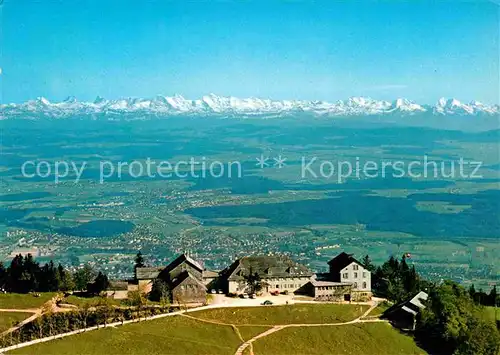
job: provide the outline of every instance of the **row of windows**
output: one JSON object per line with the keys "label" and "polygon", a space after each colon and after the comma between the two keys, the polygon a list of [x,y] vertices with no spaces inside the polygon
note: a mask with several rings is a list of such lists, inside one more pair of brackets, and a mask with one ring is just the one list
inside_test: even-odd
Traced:
{"label": "row of windows", "polygon": [[[319,289],[317,290],[332,290],[338,288],[334,286],[321,286],[317,288]],[[367,287],[367,283],[365,282],[362,283],[362,288],[366,288]],[[356,288],[358,287],[358,283],[356,282],[354,282],[353,285],[354,288]]]}
{"label": "row of windows", "polygon": [[[283,288],[300,288],[301,286],[300,284],[294,285],[296,284],[287,284],[283,285]],[[278,289],[280,288],[280,285],[278,284],[276,284],[275,288]]]}
{"label": "row of windows", "polygon": [[317,295],[316,298],[321,299],[337,299],[343,296],[345,297],[345,295],[349,295],[350,294],[346,294],[344,295],[335,295],[337,296],[331,295]]}
{"label": "row of windows", "polygon": [[317,288],[319,289],[317,290],[332,290],[338,288],[334,286],[321,286]]}
{"label": "row of windows", "polygon": [[272,282],[283,281],[300,281],[304,280],[305,281],[309,280],[309,278],[303,277],[291,277],[289,278],[266,278],[262,281]]}
{"label": "row of windows", "polygon": [[[348,273],[343,273],[343,276],[341,276],[345,279],[349,278],[349,277]],[[367,277],[367,273],[365,272],[363,272],[362,275],[363,278],[366,278]],[[354,272],[354,278],[358,278],[358,272]]]}
{"label": "row of windows", "polygon": [[[362,283],[362,288],[366,288],[367,287],[367,283],[365,282]],[[353,287],[356,288],[358,287],[358,283],[356,282],[354,282]]]}

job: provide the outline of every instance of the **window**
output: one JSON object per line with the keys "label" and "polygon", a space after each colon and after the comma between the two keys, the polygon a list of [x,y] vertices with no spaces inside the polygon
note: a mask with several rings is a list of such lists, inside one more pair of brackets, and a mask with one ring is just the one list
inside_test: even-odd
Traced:
{"label": "window", "polygon": [[346,279],[348,278],[348,273],[343,273],[343,278]]}
{"label": "window", "polygon": [[366,272],[363,272],[363,278],[366,278]]}
{"label": "window", "polygon": [[353,270],[358,270],[358,265],[356,264],[354,265],[353,266]]}
{"label": "window", "polygon": [[357,282],[354,282],[354,283],[353,287],[356,288],[358,287]]}
{"label": "window", "polygon": [[356,272],[354,272],[354,278],[357,278],[358,277],[358,273]]}
{"label": "window", "polygon": [[278,285],[277,283],[276,288],[279,289],[280,287],[279,283]]}
{"label": "window", "polygon": [[363,282],[363,288],[366,288],[367,286],[366,282]]}

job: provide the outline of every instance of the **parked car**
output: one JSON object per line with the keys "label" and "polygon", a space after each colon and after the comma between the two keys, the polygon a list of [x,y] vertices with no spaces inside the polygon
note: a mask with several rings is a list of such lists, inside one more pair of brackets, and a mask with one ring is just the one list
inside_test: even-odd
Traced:
{"label": "parked car", "polygon": [[250,297],[251,299],[255,299],[256,298],[256,294],[251,294]]}
{"label": "parked car", "polygon": [[219,294],[223,294],[224,293],[223,290],[219,289],[218,292]]}
{"label": "parked car", "polygon": [[269,300],[267,300],[263,302],[262,305],[273,305],[273,302]]}
{"label": "parked car", "polygon": [[279,295],[279,291],[277,290],[273,291],[271,291],[270,294],[274,296],[278,296]]}
{"label": "parked car", "polygon": [[216,294],[218,292],[214,289],[212,289],[211,292],[212,294]]}

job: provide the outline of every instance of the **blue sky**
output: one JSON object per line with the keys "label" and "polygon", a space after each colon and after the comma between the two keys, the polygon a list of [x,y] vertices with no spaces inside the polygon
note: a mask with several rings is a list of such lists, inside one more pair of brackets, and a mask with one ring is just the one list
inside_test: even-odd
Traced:
{"label": "blue sky", "polygon": [[1,10],[1,102],[19,102],[43,96],[51,100],[61,100],[72,94],[81,100],[93,100],[98,94],[107,98],[130,97],[151,97],[158,94],[171,95],[178,93],[192,99],[211,92],[222,95],[270,97],[276,99],[315,99],[332,101],[353,96],[370,96],[377,99],[410,98],[423,103],[433,103],[441,96],[457,98],[464,101],[475,99],[489,103],[499,103],[499,6],[487,1],[383,1],[353,1],[349,2],[321,1],[243,1],[205,2],[137,0],[95,1],[56,1],[4,0]]}

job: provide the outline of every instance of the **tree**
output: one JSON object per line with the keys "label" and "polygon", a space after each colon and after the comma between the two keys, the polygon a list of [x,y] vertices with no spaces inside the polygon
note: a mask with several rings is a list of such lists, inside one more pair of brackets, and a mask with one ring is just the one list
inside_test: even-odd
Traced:
{"label": "tree", "polygon": [[497,300],[498,296],[496,288],[496,285],[494,285],[490,292],[490,293],[488,296],[488,302],[490,306],[496,306],[497,304]]}
{"label": "tree", "polygon": [[422,281],[413,264],[411,268],[406,261],[406,255],[403,255],[400,262],[392,255],[382,266],[377,268],[373,276],[372,288],[377,295],[388,298],[390,300],[399,302],[414,295],[419,291],[429,286]]}
{"label": "tree", "polygon": [[139,308],[139,309],[146,304],[146,300],[143,293],[140,291],[130,291],[128,294],[128,301],[131,306],[134,306]]}
{"label": "tree", "polygon": [[110,284],[107,275],[106,275],[101,272],[99,272],[95,280],[92,284],[89,285],[89,289],[88,292],[95,295],[99,295],[100,293],[104,291],[108,288]]}
{"label": "tree", "polygon": [[0,262],[0,290],[2,290],[5,286],[5,284],[7,280],[7,270],[2,262]]}
{"label": "tree", "polygon": [[468,355],[485,354],[497,355],[500,350],[500,334],[492,322],[490,322],[473,317],[468,323],[468,329],[460,339],[457,349],[454,354],[459,355]]}
{"label": "tree", "polygon": [[412,267],[407,269],[404,271],[402,276],[403,280],[403,284],[405,292],[408,295],[412,295],[416,294],[419,290],[420,284],[419,276],[417,273],[414,265],[412,265]]}
{"label": "tree", "polygon": [[43,266],[41,270],[41,280],[40,287],[41,291],[55,291],[59,290],[60,284],[60,280],[58,270],[55,266],[52,260]]}
{"label": "tree", "polygon": [[24,257],[20,254],[14,257],[7,271],[6,289],[11,292],[24,293],[29,291],[26,286],[24,280]]}
{"label": "tree", "polygon": [[145,267],[144,258],[140,250],[136,255],[135,260],[135,268],[141,267]]}
{"label": "tree", "polygon": [[251,293],[256,293],[262,290],[263,286],[260,275],[256,272],[254,274],[252,268],[250,268],[249,273],[244,276],[245,281]]}
{"label": "tree", "polygon": [[86,264],[83,268],[78,270],[74,273],[73,278],[75,285],[75,289],[78,290],[86,290],[88,285],[88,284],[92,282],[96,276],[95,271],[90,265]]}
{"label": "tree", "polygon": [[500,348],[499,335],[492,322],[488,322],[481,319],[480,313],[470,297],[469,292],[458,284],[450,281],[445,281],[444,283],[432,289],[429,294],[425,309],[421,310],[420,314],[417,319],[416,336],[417,340],[432,353],[455,354],[470,354],[497,355]]}
{"label": "tree", "polygon": [[39,286],[38,283],[37,277],[39,273],[40,267],[38,263],[36,262],[31,254],[29,254],[24,258],[23,273],[23,277],[26,282],[26,287],[29,291],[33,291],[37,290]]}
{"label": "tree", "polygon": [[473,299],[474,301],[476,292],[474,285],[475,284],[471,284],[470,288],[469,289],[469,294],[472,300]]}
{"label": "tree", "polygon": [[408,271],[409,269],[409,267],[406,261],[406,254],[403,254],[402,258],[401,259],[401,263],[400,261],[399,266],[402,274]]}
{"label": "tree", "polygon": [[60,263],[57,268],[58,272],[58,276],[60,281],[60,285],[59,289],[62,291],[69,291],[74,289],[75,285],[71,273],[64,269],[64,268]]}
{"label": "tree", "polygon": [[376,267],[375,266],[372,262],[370,257],[368,256],[370,255],[365,255],[365,256],[362,261],[364,268],[371,272],[375,271]]}
{"label": "tree", "polygon": [[153,301],[160,302],[163,304],[169,304],[172,296],[170,288],[167,283],[163,280],[158,278],[154,280],[151,291],[149,294],[149,299]]}

